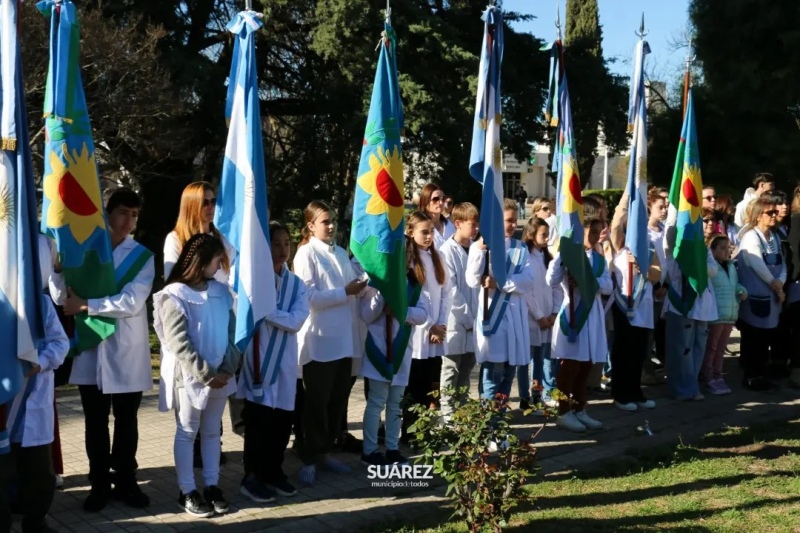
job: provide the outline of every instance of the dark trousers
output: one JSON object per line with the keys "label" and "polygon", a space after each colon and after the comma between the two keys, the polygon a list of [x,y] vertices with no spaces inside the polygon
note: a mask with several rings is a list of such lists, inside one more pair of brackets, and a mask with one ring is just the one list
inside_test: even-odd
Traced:
{"label": "dark trousers", "polygon": [[63,468],[63,458],[60,437],[59,419],[58,418],[57,403],[54,395],[54,440],[51,446],[51,452],[54,470],[56,475],[63,475],[64,471]]}
{"label": "dark trousers", "polygon": [[348,393],[348,398],[345,407],[340,426],[341,426],[341,435],[346,435],[348,432],[348,421],[349,401],[349,397],[353,387],[357,381],[357,377],[353,376],[350,383],[350,390]]}
{"label": "dark trousers", "polygon": [[644,401],[645,399],[641,389],[641,376],[648,343],[648,335],[651,330],[631,325],[627,315],[614,304],[612,310],[615,334],[611,352],[611,361],[614,372],[612,383],[612,396],[615,401],[622,403],[628,403]]}
{"label": "dark trousers", "polygon": [[276,484],[287,480],[282,468],[285,451],[289,441],[294,415],[293,411],[289,411],[273,408],[245,400],[242,413],[244,422],[244,467],[245,475],[254,474],[260,482],[270,484]]}
{"label": "dark trousers", "polygon": [[777,328],[760,328],[749,325],[740,320],[739,325],[741,336],[741,347],[740,362],[743,369],[744,379],[761,378],[765,376],[771,346],[773,346]]}
{"label": "dark trousers", "polygon": [[305,391],[302,379],[298,379],[297,384],[295,402],[295,408],[293,416],[293,431],[295,438],[295,444],[292,446],[296,446],[303,442],[303,428],[302,419],[304,410],[305,396]]}
{"label": "dark trousers", "polygon": [[237,435],[244,438],[245,432],[245,422],[243,417],[243,413],[246,400],[237,398],[232,394],[228,399],[229,414],[233,431]]}
{"label": "dark trousers", "polygon": [[583,410],[587,402],[587,385],[590,374],[594,365],[589,361],[578,361],[562,358],[556,379],[557,387],[568,399],[559,401],[559,414],[563,415],[572,410],[577,412]]}
{"label": "dark trousers", "polygon": [[789,354],[790,362],[790,369],[800,368],[800,301],[789,304],[784,313],[790,326]]}
{"label": "dark trousers", "polygon": [[0,455],[0,532],[5,533],[11,530],[10,487],[13,479],[18,480],[20,506],[23,516],[22,529],[23,533],[43,531],[46,516],[52,503],[55,490],[55,475],[52,462],[50,444],[25,448],[19,444],[13,444],[9,454]]}
{"label": "dark trousers", "polygon": [[309,465],[314,464],[333,449],[335,440],[341,433],[341,419],[345,412],[351,386],[352,358],[345,358],[328,362],[311,361],[303,366],[303,379],[305,391],[303,410],[303,445],[299,453],[304,464]]}
{"label": "dark trousers", "polygon": [[436,400],[429,394],[435,390],[441,376],[441,357],[433,357],[426,359],[412,359],[409,374],[409,381],[406,390],[407,401],[403,402],[403,413],[402,436],[405,437],[408,433],[408,429],[419,417],[408,409],[415,405],[428,406]]}
{"label": "dark trousers", "polygon": [[[138,411],[142,397],[142,392],[115,394],[105,394],[93,385],[81,385],[79,388],[85,420],[85,443],[89,464],[89,480],[92,488],[107,489],[111,482],[110,470],[114,469],[115,475],[114,484],[122,485],[136,482],[136,470],[138,466],[136,459],[138,444]],[[109,416],[112,411],[114,416],[114,426],[113,445],[109,432]]]}
{"label": "dark trousers", "polygon": [[660,317],[655,320],[654,327],[656,357],[660,363],[664,364],[666,360],[666,320]]}

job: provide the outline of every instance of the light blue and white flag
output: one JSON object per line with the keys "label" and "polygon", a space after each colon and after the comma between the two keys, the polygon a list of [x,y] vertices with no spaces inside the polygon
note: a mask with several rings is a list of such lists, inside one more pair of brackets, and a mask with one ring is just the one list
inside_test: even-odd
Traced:
{"label": "light blue and white flag", "polygon": [[263,148],[259,102],[259,90],[255,58],[255,33],[262,25],[256,13],[249,10],[238,13],[228,26],[228,30],[235,35],[233,57],[226,106],[226,117],[230,123],[214,224],[237,251],[233,266],[232,286],[237,295],[236,344],[242,352],[247,348],[260,321],[276,308],[275,280],[270,249],[266,176]]}
{"label": "light blue and white flag", "polygon": [[[631,79],[628,127],[633,132],[627,185],[628,201],[628,219],[626,232],[625,245],[631,252],[641,272],[645,273],[650,265],[649,241],[647,227],[648,222],[647,207],[647,123],[644,69],[645,56],[651,52],[647,41],[640,39],[636,46],[633,75]],[[629,289],[625,288],[626,296],[634,296],[626,293]]]}
{"label": "light blue and white flag", "polygon": [[493,275],[499,287],[504,286],[506,279],[506,261],[503,201],[504,203],[500,136],[500,127],[502,120],[502,112],[500,82],[504,43],[503,34],[503,18],[502,9],[490,5],[482,15],[485,25],[480,59],[473,135],[469,169],[471,176],[482,185],[482,194],[480,214],[480,232],[488,248]]}
{"label": "light blue and white flag", "polygon": [[0,354],[0,454],[9,452],[9,442],[6,423],[7,405],[20,390],[25,369],[38,363],[37,343],[44,335],[44,310],[41,296],[43,290],[39,270],[37,209],[28,136],[20,53],[17,35],[17,0],[0,0],[0,71],[2,132],[2,146],[0,152],[0,340],[3,344]]}

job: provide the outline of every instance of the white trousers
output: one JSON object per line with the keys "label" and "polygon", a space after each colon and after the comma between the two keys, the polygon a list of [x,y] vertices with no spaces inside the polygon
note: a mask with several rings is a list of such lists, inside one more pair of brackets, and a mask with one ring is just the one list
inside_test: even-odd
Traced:
{"label": "white trousers", "polygon": [[193,449],[195,438],[199,432],[200,437],[201,453],[203,461],[203,479],[205,487],[218,484],[219,478],[219,463],[221,450],[220,437],[221,421],[227,399],[223,389],[211,391],[206,408],[202,410],[194,408],[190,403],[184,388],[179,388],[176,394],[176,415],[177,425],[174,443],[174,457],[176,468],[179,488],[183,494],[187,494],[196,489],[193,467]]}

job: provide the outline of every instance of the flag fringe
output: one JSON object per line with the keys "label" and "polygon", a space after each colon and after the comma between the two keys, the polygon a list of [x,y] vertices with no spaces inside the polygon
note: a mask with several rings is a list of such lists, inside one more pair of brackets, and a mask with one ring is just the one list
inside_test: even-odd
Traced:
{"label": "flag fringe", "polygon": [[17,147],[17,140],[10,138],[3,138],[0,142],[0,149],[5,150],[15,151]]}

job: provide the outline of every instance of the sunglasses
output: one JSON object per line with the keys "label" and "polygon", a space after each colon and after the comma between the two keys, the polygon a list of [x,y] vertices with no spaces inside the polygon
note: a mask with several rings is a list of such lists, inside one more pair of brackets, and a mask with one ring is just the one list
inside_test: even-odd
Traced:
{"label": "sunglasses", "polygon": [[438,197],[431,197],[430,201],[433,202],[442,202],[446,199],[445,198],[441,196],[436,196]]}
{"label": "sunglasses", "polygon": [[540,209],[540,210],[545,211],[550,211],[551,209],[549,206],[545,206]]}
{"label": "sunglasses", "polygon": [[778,212],[779,214],[778,210],[767,210],[769,211],[765,211],[764,214],[771,217],[773,216],[777,216]]}
{"label": "sunglasses", "polygon": [[715,222],[714,221],[714,219],[703,219],[703,223],[706,224]]}
{"label": "sunglasses", "polygon": [[208,207],[214,205],[215,205],[217,199],[216,197],[212,197],[210,198],[204,198],[203,201],[203,207]]}

